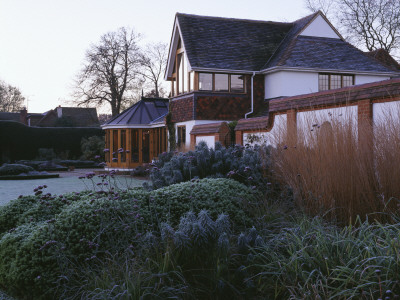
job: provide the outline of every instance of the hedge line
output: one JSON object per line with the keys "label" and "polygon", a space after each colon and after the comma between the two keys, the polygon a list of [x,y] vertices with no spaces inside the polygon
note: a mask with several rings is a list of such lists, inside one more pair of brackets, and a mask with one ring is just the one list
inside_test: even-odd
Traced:
{"label": "hedge line", "polygon": [[69,158],[78,158],[81,154],[81,140],[83,137],[98,136],[104,136],[104,132],[101,128],[69,127],[29,127],[20,123],[12,121],[0,121],[0,163],[25,159],[33,159],[37,156],[39,148],[53,148],[56,153],[69,152]]}

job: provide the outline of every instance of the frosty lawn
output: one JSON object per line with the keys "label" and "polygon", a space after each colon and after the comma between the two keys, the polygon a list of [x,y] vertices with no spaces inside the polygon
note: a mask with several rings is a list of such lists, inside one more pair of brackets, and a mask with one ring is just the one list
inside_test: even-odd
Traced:
{"label": "frosty lawn", "polygon": [[[44,179],[24,180],[0,180],[0,205],[3,205],[14,199],[18,198],[19,195],[34,195],[33,189],[40,185],[47,185],[48,187],[45,191],[45,193],[58,194],[56,195],[72,192],[77,192],[89,189],[94,189],[91,180],[85,179],[80,179],[77,177],[65,177],[61,178]],[[118,187],[126,189],[126,188],[133,187],[142,186],[143,180],[134,179],[134,178],[126,176],[116,176],[115,179]],[[101,179],[96,176],[93,179],[95,183],[101,182]]]}

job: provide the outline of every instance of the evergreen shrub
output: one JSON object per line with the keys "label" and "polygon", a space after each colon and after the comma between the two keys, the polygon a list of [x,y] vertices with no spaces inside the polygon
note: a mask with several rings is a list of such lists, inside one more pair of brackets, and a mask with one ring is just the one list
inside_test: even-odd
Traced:
{"label": "evergreen shrub", "polygon": [[13,175],[18,175],[22,173],[27,173],[35,170],[31,167],[25,165],[19,164],[5,164],[0,167],[0,176]]}
{"label": "evergreen shrub", "polygon": [[216,143],[215,148],[209,148],[205,142],[201,142],[196,147],[194,151],[190,151],[185,153],[164,153],[160,155],[158,160],[154,162],[154,166],[150,175],[154,189],[185,181],[188,181],[195,178],[231,178],[244,184],[250,186],[255,186],[259,188],[265,188],[267,181],[264,175],[268,171],[270,163],[269,158],[270,149],[267,147],[254,146],[256,147],[245,147],[238,145],[227,148],[223,147],[220,143]]}
{"label": "evergreen shrub", "polygon": [[57,197],[43,192],[43,188],[36,190],[36,196],[21,197],[0,208],[0,286],[9,286],[9,291],[18,296],[31,295],[36,298],[52,298],[48,292],[63,282],[64,278],[78,265],[104,258],[105,254],[120,253],[139,249],[143,243],[146,231],[158,232],[162,222],[167,222],[173,226],[177,225],[187,211],[199,212],[207,209],[211,218],[216,218],[221,214],[228,214],[233,226],[242,228],[252,222],[251,218],[246,209],[256,202],[257,192],[246,186],[229,179],[203,179],[174,185],[151,191],[142,188],[126,191],[106,191],[77,193]]}

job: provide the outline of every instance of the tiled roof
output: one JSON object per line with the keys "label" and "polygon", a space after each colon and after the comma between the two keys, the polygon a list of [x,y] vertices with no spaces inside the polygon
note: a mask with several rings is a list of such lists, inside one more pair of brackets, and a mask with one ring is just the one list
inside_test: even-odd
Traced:
{"label": "tiled roof", "polygon": [[237,124],[235,128],[235,131],[250,130],[265,130],[269,125],[269,117],[267,116],[264,116],[260,117],[244,119],[240,119]]}
{"label": "tiled roof", "polygon": [[92,108],[72,107],[61,107],[62,111],[62,116],[70,119],[73,120],[74,124],[76,127],[80,127],[99,126],[99,122],[96,108]]}
{"label": "tiled roof", "polygon": [[0,112],[0,120],[4,120],[15,121],[20,122],[20,113],[3,112]]}
{"label": "tiled roof", "polygon": [[378,49],[378,50],[367,52],[363,52],[367,55],[377,60],[389,68],[395,71],[400,71],[400,65],[386,50],[382,49]]}
{"label": "tiled roof", "polygon": [[168,113],[169,100],[162,98],[143,98],[138,102],[118,115],[114,117],[103,125],[105,127],[109,126],[132,125],[149,125],[156,122],[161,121],[164,116]]}
{"label": "tiled roof", "polygon": [[393,70],[372,59],[356,48],[341,39],[325,38],[302,36],[298,34],[321,12],[318,12],[291,23],[260,21],[201,16],[177,13],[177,18],[185,49],[191,67],[196,68],[229,70],[258,71],[278,66],[340,70],[354,70],[376,72],[393,72]]}
{"label": "tiled roof", "polygon": [[225,126],[227,126],[226,122],[215,122],[217,123],[213,123],[197,125],[193,126],[192,130],[191,130],[190,134],[196,135],[205,134],[213,134],[218,133],[220,132],[222,127]]}
{"label": "tiled roof", "polygon": [[189,60],[192,67],[203,68],[240,70],[254,71],[259,70],[268,60],[285,36],[293,26],[292,23],[287,23],[258,21],[191,15],[178,13],[177,17],[182,36],[185,49]]}
{"label": "tiled roof", "polygon": [[351,70],[377,72],[394,72],[375,59],[372,59],[359,50],[348,43],[340,39],[303,36],[298,36],[289,46],[284,54],[279,61],[275,62],[277,66],[281,66],[305,68],[311,68],[339,70]]}
{"label": "tiled roof", "polygon": [[282,59],[287,51],[287,50],[293,42],[297,36],[308,23],[318,15],[318,12],[311,15],[305,17],[294,22],[292,27],[272,56],[269,59],[263,67],[262,69],[264,69],[275,66],[279,65],[279,63]]}

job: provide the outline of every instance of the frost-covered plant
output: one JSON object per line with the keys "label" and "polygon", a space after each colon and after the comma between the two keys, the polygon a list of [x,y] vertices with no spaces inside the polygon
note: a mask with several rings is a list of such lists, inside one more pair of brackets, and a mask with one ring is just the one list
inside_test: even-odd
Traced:
{"label": "frost-covered plant", "polygon": [[27,173],[35,170],[31,167],[25,165],[19,164],[5,164],[0,167],[0,176],[13,175],[18,175],[22,173]]}
{"label": "frost-covered plant", "polygon": [[197,145],[195,150],[184,153],[162,153],[157,161],[156,161],[150,175],[154,188],[158,188],[185,181],[188,181],[194,178],[215,178],[224,177],[233,179],[249,186],[262,187],[266,187],[267,180],[265,176],[269,168],[269,155],[270,149],[264,146],[246,147],[237,145],[232,147],[227,148],[223,147],[220,143],[216,143],[215,148],[209,148],[205,142],[201,142]]}

